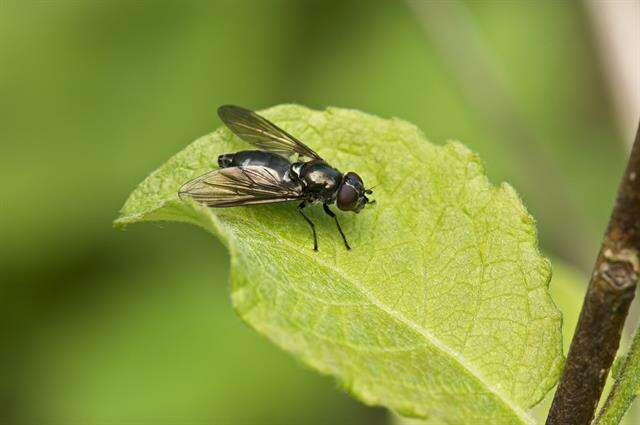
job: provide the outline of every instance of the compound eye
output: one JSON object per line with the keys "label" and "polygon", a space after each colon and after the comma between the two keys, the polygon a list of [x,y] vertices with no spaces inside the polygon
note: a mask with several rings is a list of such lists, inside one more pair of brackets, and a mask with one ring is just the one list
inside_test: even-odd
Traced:
{"label": "compound eye", "polygon": [[352,187],[343,183],[338,192],[336,201],[338,208],[344,211],[348,211],[352,210],[356,207],[358,199],[358,194],[356,190]]}

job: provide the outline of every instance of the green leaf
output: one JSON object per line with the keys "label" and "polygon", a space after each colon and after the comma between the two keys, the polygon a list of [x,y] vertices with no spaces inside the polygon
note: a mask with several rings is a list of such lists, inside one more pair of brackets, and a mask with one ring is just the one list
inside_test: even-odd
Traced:
{"label": "green leaf", "polygon": [[538,252],[535,224],[513,189],[507,183],[495,188],[488,181],[478,157],[457,141],[440,147],[430,144],[415,126],[397,119],[385,120],[353,110],[330,108],[323,112],[292,105],[281,105],[261,113],[301,139],[342,171],[357,170],[367,186],[376,186],[374,196],[378,203],[357,215],[340,213],[340,220],[354,250],[346,252],[332,221],[318,210],[309,212],[317,227],[320,252],[313,252],[310,231],[293,206],[287,204],[213,210],[190,202],[179,201],[175,191],[186,181],[215,167],[218,154],[250,148],[223,128],[196,141],[147,178],[130,196],[115,224],[121,226],[142,221],[172,220],[193,223],[220,237],[231,252],[232,300],[236,311],[248,324],[311,367],[336,377],[350,392],[367,404],[384,405],[405,415],[440,418],[452,422],[531,423],[525,409],[537,403],[557,380],[562,364],[561,315],[549,296],[550,263]]}
{"label": "green leaf", "polygon": [[640,328],[637,328],[631,346],[628,352],[615,363],[613,373],[615,377],[615,381],[612,389],[595,422],[597,424],[618,424],[623,418],[640,392]]}
{"label": "green leaf", "polygon": [[[552,258],[553,270],[553,274],[550,285],[550,292],[553,300],[560,310],[562,314],[563,343],[564,353],[568,352],[575,328],[577,324],[588,278],[588,273],[575,268],[559,258]],[[549,392],[545,398],[530,411],[538,423],[545,423],[549,411],[552,403],[555,390]]]}
{"label": "green leaf", "polygon": [[[621,374],[623,366],[626,361],[627,354],[622,354],[624,355],[620,355],[616,356],[611,368],[611,377],[617,380],[621,377]],[[640,388],[637,389],[640,390]]]}

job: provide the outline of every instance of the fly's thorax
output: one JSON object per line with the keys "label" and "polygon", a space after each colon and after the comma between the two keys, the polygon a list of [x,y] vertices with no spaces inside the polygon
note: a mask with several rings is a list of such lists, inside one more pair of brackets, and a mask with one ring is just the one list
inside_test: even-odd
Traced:
{"label": "fly's thorax", "polygon": [[342,180],[342,174],[337,170],[321,160],[313,160],[302,164],[299,175],[304,188],[307,193],[312,196],[324,200],[329,201],[335,198],[335,194]]}
{"label": "fly's thorax", "polygon": [[290,166],[289,173],[293,179],[301,180],[301,178],[302,170],[305,164],[304,162],[295,162]]}

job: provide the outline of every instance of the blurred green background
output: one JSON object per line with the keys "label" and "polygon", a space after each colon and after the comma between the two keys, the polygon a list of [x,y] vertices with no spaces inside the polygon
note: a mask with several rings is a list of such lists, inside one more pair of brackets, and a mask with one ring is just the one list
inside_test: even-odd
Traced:
{"label": "blurred green background", "polygon": [[[351,399],[329,378],[312,373],[245,326],[233,313],[228,298],[228,256],[221,244],[198,229],[182,225],[140,225],[119,233],[110,225],[130,191],[153,169],[198,137],[221,125],[214,111],[223,102],[258,109],[290,101],[321,109],[327,106],[351,107],[385,117],[396,116],[417,124],[434,144],[458,138],[482,156],[492,181],[513,183],[538,221],[541,245],[547,254],[574,268],[580,284],[585,283],[610,211],[628,146],[617,126],[586,6],[573,2],[428,2],[323,0],[319,1],[30,1],[0,0],[0,178],[4,183],[0,212],[0,304],[0,424],[381,424],[389,422],[384,409],[367,407]],[[564,300],[577,309],[581,295]]]}

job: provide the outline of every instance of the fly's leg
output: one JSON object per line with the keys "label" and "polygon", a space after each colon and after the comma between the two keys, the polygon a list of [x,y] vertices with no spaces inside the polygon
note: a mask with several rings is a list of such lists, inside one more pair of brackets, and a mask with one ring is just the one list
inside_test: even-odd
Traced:
{"label": "fly's leg", "polygon": [[301,204],[299,204],[297,208],[299,212],[305,220],[310,226],[312,231],[314,244],[314,251],[318,251],[318,246],[316,232],[314,224],[304,213],[303,210],[306,206],[306,202],[303,201]]}
{"label": "fly's leg", "polygon": [[338,230],[344,242],[345,246],[347,250],[350,250],[351,248],[343,232],[339,223],[336,215],[335,214],[329,207],[326,203],[323,203],[323,208],[326,214],[333,218],[336,224]]}

